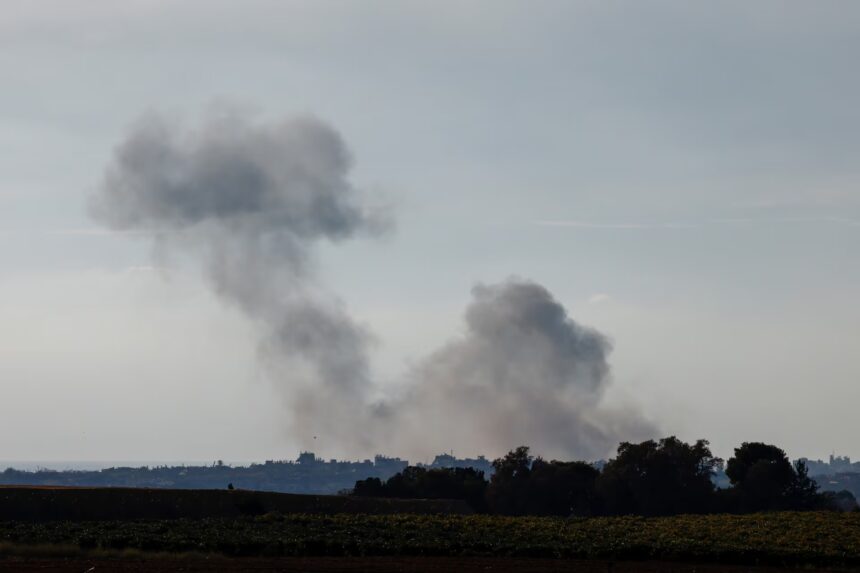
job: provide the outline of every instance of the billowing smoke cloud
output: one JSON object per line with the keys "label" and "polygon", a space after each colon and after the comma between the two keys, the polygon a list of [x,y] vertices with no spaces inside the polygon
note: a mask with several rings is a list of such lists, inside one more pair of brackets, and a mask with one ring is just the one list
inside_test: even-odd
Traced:
{"label": "billowing smoke cloud", "polygon": [[410,391],[393,410],[399,418],[397,436],[405,448],[418,449],[425,455],[451,448],[466,452],[502,453],[516,444],[528,444],[544,455],[593,459],[605,456],[620,440],[654,436],[654,429],[634,411],[611,411],[601,406],[601,399],[609,380],[608,354],[611,348],[608,340],[597,331],[581,326],[569,318],[565,309],[545,288],[533,282],[513,279],[497,285],[478,285],[473,290],[473,301],[465,312],[467,331],[462,338],[448,344],[427,358],[414,372]]}
{"label": "billowing smoke cloud", "polygon": [[293,436],[309,446],[312,435],[322,435],[329,448],[356,455],[380,449],[411,456],[427,456],[453,447],[462,452],[497,454],[523,443],[551,456],[604,457],[620,440],[652,435],[651,428],[633,413],[608,411],[599,404],[609,378],[609,342],[599,333],[574,323],[560,304],[540,285],[518,280],[473,289],[474,300],[466,312],[467,335],[435,352],[409,374],[402,395],[375,404],[368,403],[374,390],[368,364],[369,332],[350,317],[341,303],[315,281],[313,247],[319,240],[338,241],[360,234],[373,234],[385,227],[385,219],[362,202],[361,196],[349,181],[350,155],[337,132],[318,120],[303,117],[274,124],[256,123],[236,114],[209,117],[202,125],[192,130],[153,114],[138,122],[117,149],[104,181],[90,203],[93,216],[113,229],[152,232],[159,252],[185,252],[201,262],[216,292],[260,325],[262,354],[276,384],[288,398]]}
{"label": "billowing smoke cloud", "polygon": [[[360,202],[358,193],[347,179],[351,158],[337,131],[313,118],[298,118],[271,125],[254,123],[237,114],[214,115],[196,129],[188,129],[153,114],[138,122],[117,149],[103,183],[90,205],[93,216],[116,230],[151,230],[160,251],[190,253],[201,260],[216,292],[260,324],[263,334],[262,348],[279,386],[284,387],[291,402],[297,438],[306,439],[315,432],[324,432],[336,440],[362,435],[346,426],[362,422],[356,416],[366,411],[363,401],[370,384],[367,359],[368,333],[351,319],[337,299],[327,294],[314,279],[312,249],[317,240],[339,241],[359,233],[374,233],[384,227],[384,221]],[[343,436],[331,435],[341,429],[348,433]],[[325,428],[326,419],[337,422]]]}

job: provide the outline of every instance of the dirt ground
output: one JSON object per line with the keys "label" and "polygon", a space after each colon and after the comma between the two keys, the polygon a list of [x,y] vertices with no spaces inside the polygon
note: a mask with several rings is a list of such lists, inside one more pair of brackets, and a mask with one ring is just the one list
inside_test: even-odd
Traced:
{"label": "dirt ground", "polygon": [[[362,558],[290,558],[268,559],[248,558],[236,559],[217,557],[206,558],[172,557],[152,558],[94,559],[80,558],[58,559],[24,558],[0,558],[0,572],[75,573],[124,572],[132,573],[167,572],[199,573],[211,571],[236,572],[250,572],[366,573],[421,573],[460,572],[505,573],[509,572],[536,573],[562,572],[583,573],[771,573],[800,570],[763,567],[705,565],[657,562],[618,562],[532,559],[468,558],[408,558],[386,557]],[[806,573],[830,570],[802,569]]]}

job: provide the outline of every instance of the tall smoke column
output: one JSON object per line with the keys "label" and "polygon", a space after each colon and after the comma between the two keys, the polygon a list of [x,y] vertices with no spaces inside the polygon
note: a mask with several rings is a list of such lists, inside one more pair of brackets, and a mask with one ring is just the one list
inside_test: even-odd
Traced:
{"label": "tall smoke column", "polygon": [[273,124],[258,124],[236,114],[211,115],[197,128],[187,129],[155,114],[142,118],[118,146],[102,185],[91,200],[91,215],[113,229],[153,232],[158,250],[189,252],[201,261],[217,293],[259,323],[264,334],[261,348],[290,399],[297,438],[320,432],[348,447],[370,446],[358,442],[367,435],[355,430],[368,410],[364,402],[370,382],[367,357],[368,333],[353,321],[335,298],[327,294],[314,280],[312,252],[315,241],[339,241],[361,233],[375,233],[385,221],[359,202],[358,194],[347,178],[351,158],[337,131],[314,118],[296,118]]}
{"label": "tall smoke column", "polygon": [[362,202],[347,178],[351,159],[340,137],[332,128],[315,119],[302,118],[264,125],[230,114],[211,117],[194,130],[152,114],[138,122],[119,146],[91,206],[93,217],[114,229],[152,232],[157,249],[189,253],[201,262],[218,295],[237,306],[260,327],[262,353],[276,383],[288,397],[295,437],[306,440],[321,433],[329,446],[351,456],[384,451],[421,459],[452,448],[465,453],[498,455],[517,445],[528,444],[541,454],[566,458],[599,458],[608,455],[620,441],[654,436],[654,428],[635,411],[611,410],[601,403],[609,378],[609,342],[601,333],[577,324],[542,285],[518,279],[473,288],[474,299],[465,312],[467,332],[421,361],[407,376],[402,394],[371,404],[368,397],[374,395],[367,357],[370,334],[348,316],[341,303],[315,281],[313,251],[316,242],[343,240],[359,234],[375,234],[386,223]]}
{"label": "tall smoke column", "polygon": [[542,285],[519,279],[511,279],[497,285],[477,285],[465,314],[466,333],[429,356],[412,373],[410,392],[386,410],[396,431],[391,434],[395,451],[412,451],[424,457],[455,447],[462,452],[500,454],[517,445],[531,445],[539,454],[567,459],[596,459],[606,457],[620,441],[650,438],[657,434],[654,426],[632,409],[610,409],[600,403],[610,380],[607,356],[612,347],[603,335],[570,319],[564,307]]}

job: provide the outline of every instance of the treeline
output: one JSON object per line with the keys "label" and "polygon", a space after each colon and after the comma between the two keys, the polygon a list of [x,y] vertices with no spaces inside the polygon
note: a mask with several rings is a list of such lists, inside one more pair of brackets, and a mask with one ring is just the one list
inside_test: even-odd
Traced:
{"label": "treeline", "polygon": [[[791,463],[783,450],[773,445],[755,442],[741,444],[727,463],[713,455],[705,439],[689,445],[673,436],[656,441],[620,444],[616,456],[599,469],[583,461],[548,461],[531,456],[528,447],[520,447],[493,462],[494,473],[488,482],[483,472],[468,468],[450,468],[430,469],[410,467],[388,479],[370,478],[356,482],[352,495],[374,497],[464,499],[478,512],[512,515],[558,515],[562,516],[635,515],[655,516],[694,513],[741,513],[790,510],[857,509],[856,501],[850,492],[819,492],[817,483],[809,477],[804,462]],[[718,490],[712,478],[723,468],[732,485]]]}

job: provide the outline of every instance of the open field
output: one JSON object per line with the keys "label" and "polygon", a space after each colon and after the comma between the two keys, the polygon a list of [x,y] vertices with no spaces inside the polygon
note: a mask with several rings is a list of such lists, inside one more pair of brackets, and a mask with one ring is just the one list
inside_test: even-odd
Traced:
{"label": "open field", "polygon": [[265,514],[271,512],[289,513],[364,514],[390,514],[399,513],[422,514],[439,513],[456,514],[473,512],[465,502],[454,500],[422,500],[376,499],[346,496],[305,495],[243,490],[197,490],[142,488],[101,488],[38,486],[0,486],[0,521],[23,520],[117,520],[230,517]]}
{"label": "open field", "polygon": [[125,521],[43,522],[0,522],[0,543],[6,544],[6,554],[19,554],[22,547],[65,547],[73,551],[134,551],[180,553],[186,552],[243,557],[353,557],[358,556],[485,557],[688,562],[723,564],[823,567],[860,567],[860,513],[786,513],[743,515],[684,516],[661,518],[630,517],[579,519],[446,515],[270,514],[254,517]]}

